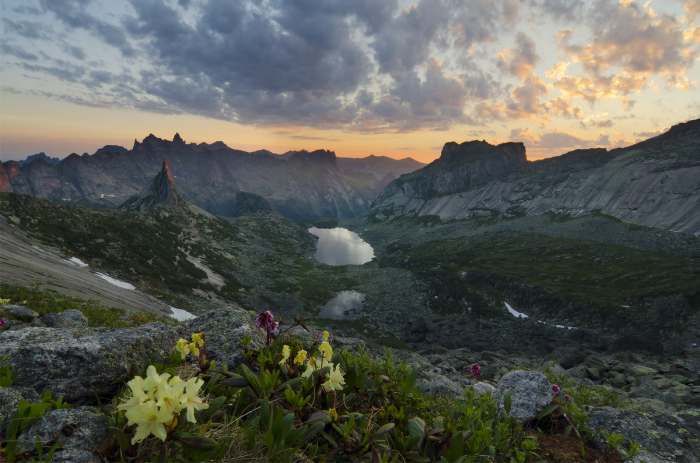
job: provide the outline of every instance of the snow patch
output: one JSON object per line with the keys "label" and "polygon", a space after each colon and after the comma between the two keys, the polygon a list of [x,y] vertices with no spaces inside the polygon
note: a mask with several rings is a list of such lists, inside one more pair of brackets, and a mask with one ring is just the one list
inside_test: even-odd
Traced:
{"label": "snow patch", "polygon": [[179,321],[184,321],[196,318],[196,316],[184,310],[176,308],[175,308],[171,306],[169,307],[172,313],[171,317]]}
{"label": "snow patch", "polygon": [[68,262],[70,262],[84,268],[90,266],[79,259],[75,257],[73,257],[69,259]]}
{"label": "snow patch", "polygon": [[112,284],[121,288],[131,290],[135,290],[136,288],[132,285],[126,282],[120,281],[113,278],[107,275],[102,273],[96,272],[95,274],[101,278],[102,278]]}
{"label": "snow patch", "polygon": [[508,310],[514,317],[519,318],[528,318],[530,317],[523,313],[521,313],[519,312],[514,309],[506,302],[504,302],[505,305]]}

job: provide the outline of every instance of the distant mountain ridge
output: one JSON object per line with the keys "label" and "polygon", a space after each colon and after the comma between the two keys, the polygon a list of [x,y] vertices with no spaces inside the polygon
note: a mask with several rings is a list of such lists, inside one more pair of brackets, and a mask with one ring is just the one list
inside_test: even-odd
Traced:
{"label": "distant mountain ridge", "polygon": [[[108,145],[89,156],[72,154],[55,165],[49,163],[42,158],[21,166],[15,160],[2,163],[6,178],[0,170],[0,187],[5,191],[47,198],[58,203],[77,203],[93,207],[112,208],[118,207],[129,197],[140,192],[161,169],[163,160],[168,162],[170,172],[184,198],[208,212],[230,217],[236,207],[236,195],[240,190],[265,197],[282,215],[300,222],[309,222],[322,217],[354,217],[365,211],[381,189],[379,176],[367,170],[341,171],[335,152],[323,150],[293,152],[286,158],[263,151],[251,153],[230,148],[222,142],[194,144],[185,142],[177,133],[172,141],[160,139],[152,134],[140,141],[135,140],[131,151],[115,145]],[[406,170],[401,161],[396,161],[396,171]]]}
{"label": "distant mountain ridge", "polygon": [[57,165],[62,161],[57,157],[50,157],[43,152],[41,152],[36,154],[28,156],[26,159],[22,160],[16,161],[21,168],[22,165],[30,163],[36,160],[41,159],[51,164]]}
{"label": "distant mountain ridge", "polygon": [[608,151],[603,148],[573,151],[560,156],[532,162],[525,159],[525,147],[519,143],[508,143],[496,146],[477,141],[445,144],[440,158],[427,166],[391,182],[379,195],[368,214],[383,217],[411,214],[436,215],[445,220],[489,216],[495,219],[506,219],[522,215],[536,215],[550,212],[558,215],[575,217],[597,212],[628,222],[700,235],[700,119],[673,126],[668,132],[632,146]]}

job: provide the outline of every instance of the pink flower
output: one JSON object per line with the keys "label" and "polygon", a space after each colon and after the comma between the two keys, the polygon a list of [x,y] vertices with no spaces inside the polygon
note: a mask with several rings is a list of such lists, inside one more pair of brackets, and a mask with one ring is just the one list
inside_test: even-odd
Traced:
{"label": "pink flower", "polygon": [[273,333],[277,331],[279,324],[280,323],[275,321],[270,324],[270,329],[269,331]]}
{"label": "pink flower", "polygon": [[6,322],[4,318],[0,318],[0,326],[5,326],[6,324]]}
{"label": "pink flower", "polygon": [[570,397],[567,395],[563,396],[565,397],[565,400],[570,401]]}
{"label": "pink flower", "polygon": [[552,387],[553,392],[556,394],[558,394],[560,392],[560,388],[555,384],[553,384]]}
{"label": "pink flower", "polygon": [[471,367],[471,374],[477,378],[481,381],[482,379],[480,372],[480,368],[478,364],[477,363],[473,363]]}
{"label": "pink flower", "polygon": [[257,324],[258,324],[259,328],[267,330],[269,326],[273,323],[274,318],[270,311],[260,312],[256,320]]}

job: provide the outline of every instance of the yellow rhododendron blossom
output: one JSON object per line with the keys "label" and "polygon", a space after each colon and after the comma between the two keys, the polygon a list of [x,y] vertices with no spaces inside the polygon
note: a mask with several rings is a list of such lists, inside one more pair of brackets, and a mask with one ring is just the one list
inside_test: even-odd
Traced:
{"label": "yellow rhododendron blossom", "polygon": [[323,383],[323,386],[328,389],[331,389],[335,391],[342,389],[345,385],[343,373],[340,369],[340,365],[335,365],[335,368],[332,367],[330,371],[327,375],[327,381]]}
{"label": "yellow rhododendron blossom", "polygon": [[204,341],[202,338],[202,334],[200,333],[196,333],[192,335],[192,341],[196,343],[199,347],[202,347],[204,345]]}
{"label": "yellow rhododendron blossom", "polygon": [[131,439],[132,445],[140,442],[150,434],[152,434],[163,441],[167,438],[167,433],[164,424],[172,421],[173,417],[173,413],[160,407],[157,402],[150,400],[130,409],[126,413],[129,425],[138,424],[135,436]]}
{"label": "yellow rhododendron blossom", "polygon": [[307,352],[303,349],[299,351],[294,360],[295,365],[302,365],[306,359],[307,357]]}
{"label": "yellow rhododendron blossom", "polygon": [[199,348],[197,346],[196,342],[193,342],[189,344],[189,349],[192,354],[196,357],[198,357],[200,354]]}
{"label": "yellow rhododendron blossom", "polygon": [[327,361],[330,361],[333,352],[331,347],[329,343],[325,341],[320,344],[319,350]]}
{"label": "yellow rhododendron blossom", "polygon": [[328,341],[330,335],[328,331],[324,331],[323,334],[323,339],[324,341]]}
{"label": "yellow rhododendron blossom", "polygon": [[313,372],[321,370],[326,367],[333,367],[333,363],[327,361],[322,357],[315,357],[307,360],[307,368],[301,376],[305,378],[310,376]]}
{"label": "yellow rhododendron blossom", "polygon": [[194,414],[194,410],[208,409],[209,405],[202,402],[202,398],[198,396],[200,388],[204,383],[203,379],[191,378],[186,383],[186,392],[181,396],[180,400],[182,405],[187,408],[187,420],[192,423],[196,422]]}
{"label": "yellow rhododendron blossom", "polygon": [[0,299],[0,304],[6,304],[10,302],[10,299]]}
{"label": "yellow rhododendron blossom", "polygon": [[168,373],[158,374],[154,366],[150,365],[147,370],[147,377],[144,381],[142,386],[145,391],[151,391],[155,400],[159,400],[168,386],[168,379],[172,376]]}
{"label": "yellow rhododendron blossom", "polygon": [[280,365],[285,364],[289,358],[291,354],[291,351],[289,347],[290,346],[284,345],[282,350],[282,354],[283,358],[282,359],[279,363]]}
{"label": "yellow rhododendron blossom", "polygon": [[182,339],[179,339],[176,345],[176,349],[181,355],[182,360],[184,360],[190,352],[189,344],[187,340],[180,338]]}

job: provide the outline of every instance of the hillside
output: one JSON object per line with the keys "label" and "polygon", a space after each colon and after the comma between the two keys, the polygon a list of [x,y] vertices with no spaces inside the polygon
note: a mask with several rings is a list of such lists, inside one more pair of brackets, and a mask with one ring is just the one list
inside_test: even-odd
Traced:
{"label": "hillside", "polygon": [[[439,159],[425,167],[392,182],[380,194],[368,214],[383,217],[414,214],[439,216],[442,220],[461,219],[472,217],[489,217],[493,220],[503,220],[525,215],[539,215],[550,212],[560,217],[578,217],[593,213],[603,213],[625,222],[689,233],[700,233],[700,119],[674,126],[667,133],[626,148],[608,151],[604,149],[577,150],[560,156],[532,162],[525,160],[525,148],[520,144],[491,145],[485,142],[447,143]],[[509,150],[518,150],[518,155],[505,152]]]}

